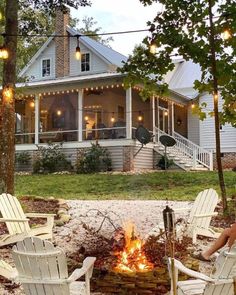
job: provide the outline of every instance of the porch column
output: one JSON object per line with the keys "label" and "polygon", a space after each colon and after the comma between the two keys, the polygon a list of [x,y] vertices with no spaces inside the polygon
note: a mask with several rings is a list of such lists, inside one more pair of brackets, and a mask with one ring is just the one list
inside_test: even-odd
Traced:
{"label": "porch column", "polygon": [[132,139],[132,89],[131,87],[126,90],[126,138],[128,139]]}
{"label": "porch column", "polygon": [[37,95],[35,95],[35,142],[34,142],[36,145],[39,144],[39,96]]}
{"label": "porch column", "polygon": [[160,117],[159,102],[159,97],[157,97],[157,129],[158,127],[157,132],[157,140],[159,143],[159,136],[160,122]]}
{"label": "porch column", "polygon": [[171,127],[172,125],[172,137],[174,134],[174,127],[175,123],[174,118],[174,102],[172,102],[172,122]]}
{"label": "porch column", "polygon": [[82,142],[83,138],[83,90],[79,90],[78,95],[78,141],[81,142]]}
{"label": "porch column", "polygon": [[174,122],[173,117],[173,102],[169,102],[168,100],[168,134],[174,135],[173,134],[173,126]]}
{"label": "porch column", "polygon": [[156,100],[154,95],[153,94],[152,101],[152,114],[153,130],[153,141],[156,142],[156,103],[155,105]]}

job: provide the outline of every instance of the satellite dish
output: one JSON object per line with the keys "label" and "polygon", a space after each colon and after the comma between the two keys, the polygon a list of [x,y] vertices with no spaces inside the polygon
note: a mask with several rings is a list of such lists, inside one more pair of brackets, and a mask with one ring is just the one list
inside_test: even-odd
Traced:
{"label": "satellite dish", "polygon": [[140,125],[136,130],[135,133],[135,138],[143,145],[145,145],[150,142],[152,137],[149,131],[144,127]]}
{"label": "satellite dish", "polygon": [[166,134],[165,135],[161,135],[159,138],[160,142],[165,146],[165,156],[164,154],[165,160],[165,171],[167,168],[167,158],[166,154],[167,150],[167,147],[171,147],[175,145],[176,144],[176,140],[171,136]]}
{"label": "satellite dish", "polygon": [[174,146],[176,144],[176,140],[172,137],[168,135],[161,135],[159,139],[161,143],[165,146],[170,147]]}
{"label": "satellite dish", "polygon": [[144,126],[140,125],[136,130],[135,133],[135,137],[142,145],[140,149],[138,150],[134,156],[135,157],[140,151],[143,147],[143,145],[144,145],[148,144],[151,140],[152,139],[152,135],[150,134],[149,130],[144,127]]}

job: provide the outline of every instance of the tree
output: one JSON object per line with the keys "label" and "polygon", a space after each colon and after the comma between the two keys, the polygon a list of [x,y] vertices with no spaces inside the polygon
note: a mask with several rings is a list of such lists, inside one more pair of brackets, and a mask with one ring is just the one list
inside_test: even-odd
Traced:
{"label": "tree", "polygon": [[93,38],[93,39],[105,45],[109,45],[110,42],[113,41],[113,37],[109,37],[105,38],[96,34],[100,34],[102,29],[101,27],[97,27],[97,23],[99,23],[93,19],[95,18],[86,16],[82,19],[81,23],[82,23],[80,28],[79,26],[80,20],[78,19],[72,19],[71,23],[72,27],[76,27],[81,34],[90,35],[95,35],[90,37]]}
{"label": "tree", "polygon": [[[15,153],[14,149],[15,125],[15,94],[16,72],[17,45],[18,23],[18,11],[19,5],[23,11],[30,7],[33,9],[39,9],[45,12],[45,14],[50,15],[57,9],[66,10],[65,4],[70,7],[76,8],[79,6],[85,6],[90,4],[88,0],[12,0],[6,0],[5,3],[5,45],[7,47],[9,54],[9,58],[4,61],[3,66],[3,72],[2,93],[0,103],[0,179],[3,183],[4,190],[9,193],[14,193],[14,157]],[[37,23],[32,22],[24,23],[26,31],[36,27]]]}
{"label": "tree", "polygon": [[[206,92],[212,94],[214,101],[214,109],[213,114],[215,118],[216,154],[219,180],[221,191],[224,213],[227,209],[226,194],[220,152],[219,122],[236,124],[236,104],[235,87],[236,65],[235,61],[236,55],[236,45],[233,33],[236,27],[236,6],[234,0],[225,0],[221,1],[217,0],[159,0],[159,3],[163,5],[163,12],[156,15],[154,20],[149,22],[151,37],[147,37],[143,40],[143,44],[136,49],[133,55],[128,60],[121,71],[128,73],[126,84],[132,84],[137,81],[141,82],[145,85],[144,96],[150,96],[154,92],[167,89],[168,85],[162,84],[163,78],[166,73],[174,68],[172,57],[173,53],[182,56],[186,60],[191,60],[200,65],[202,72],[201,81],[195,81],[195,87],[201,93]],[[223,112],[219,114],[218,105],[219,89],[223,100]],[[232,37],[227,40],[223,40],[221,34],[226,29],[231,31]],[[158,50],[156,54],[150,53],[149,46],[151,44],[157,45]],[[145,5],[150,5],[157,0],[139,0]],[[204,107],[203,104],[200,109]]]}

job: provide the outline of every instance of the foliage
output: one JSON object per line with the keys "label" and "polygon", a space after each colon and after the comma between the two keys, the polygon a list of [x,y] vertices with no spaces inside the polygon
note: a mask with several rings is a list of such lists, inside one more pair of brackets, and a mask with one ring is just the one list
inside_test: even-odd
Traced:
{"label": "foliage", "polygon": [[92,144],[91,148],[87,151],[84,154],[79,161],[77,167],[77,173],[93,173],[103,171],[110,171],[112,167],[112,164],[111,159],[109,153],[107,149],[102,147],[98,144]]}
{"label": "foliage", "polygon": [[169,159],[167,158],[169,157],[162,156],[158,162],[157,165],[157,167],[159,167],[163,170],[165,170],[165,157],[166,159],[166,166],[167,170],[172,164],[173,166],[173,160]]}
{"label": "foliage", "polygon": [[52,173],[58,171],[71,170],[71,163],[67,160],[65,156],[62,152],[61,150],[62,146],[62,144],[57,144],[49,143],[47,147],[42,146],[38,146],[39,152],[40,152],[40,156],[33,164],[33,172],[36,173]]}
{"label": "foliage", "polygon": [[[49,174],[47,175],[16,175],[16,195],[21,196],[26,195],[47,197],[48,196],[53,196],[57,198],[89,200],[169,200],[190,201],[194,200],[200,191],[210,187],[216,189],[219,194],[217,179],[218,176],[216,172],[186,172],[169,170],[167,173],[155,172],[156,173],[133,174],[129,175],[125,174],[115,174],[109,173],[58,175]],[[225,171],[225,181],[229,197],[235,194],[236,173],[231,171]]]}
{"label": "foliage", "polygon": [[80,33],[83,34],[88,34],[93,35],[95,36],[91,36],[91,38],[105,45],[109,46],[109,43],[114,40],[112,36],[105,38],[101,36],[95,34],[97,34],[101,33],[102,28],[101,27],[97,27],[98,22],[93,19],[95,18],[86,16],[81,20],[81,27],[79,27],[80,20],[77,18],[71,19],[70,25],[73,27],[77,28]]}
{"label": "foliage", "polygon": [[31,157],[29,153],[30,152],[24,151],[26,152],[20,152],[15,154],[15,161],[20,164],[29,164],[31,159]]}
{"label": "foliage", "polygon": [[[186,61],[190,60],[200,65],[202,73],[200,80],[195,81],[195,87],[200,93],[207,92],[213,94],[213,75],[212,68],[209,26],[209,1],[201,0],[160,0],[159,3],[163,5],[162,12],[157,14],[153,21],[148,22],[150,29],[151,37],[147,37],[143,40],[143,44],[135,49],[133,55],[129,57],[127,62],[120,71],[129,73],[125,83],[133,85],[142,82],[146,89],[144,94],[150,95],[157,84],[162,84],[163,79],[167,72],[174,69],[174,60],[171,55],[175,54],[183,57]],[[223,112],[221,118],[223,123],[228,122],[235,126],[236,122],[236,83],[234,78],[236,74],[236,65],[235,61],[236,53],[235,33],[236,29],[236,6],[234,1],[225,1],[215,0],[213,9],[219,17],[214,19],[215,37],[216,65],[217,71],[216,76],[223,100]],[[223,41],[221,34],[225,28],[230,28],[233,37]],[[155,44],[158,49],[156,54],[150,53],[149,46],[151,42]],[[139,0],[145,5],[150,5],[157,0]]]}

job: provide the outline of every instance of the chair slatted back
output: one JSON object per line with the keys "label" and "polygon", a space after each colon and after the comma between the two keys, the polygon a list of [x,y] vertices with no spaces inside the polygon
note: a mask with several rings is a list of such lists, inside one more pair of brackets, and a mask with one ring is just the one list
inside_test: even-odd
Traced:
{"label": "chair slatted back", "polygon": [[42,240],[36,237],[29,237],[17,243],[13,248],[13,258],[19,274],[18,279],[22,284],[26,295],[69,295],[69,285],[65,281],[68,277],[68,272],[66,258],[61,248],[55,248],[51,242]]}
{"label": "chair slatted back", "polygon": [[211,217],[194,218],[194,215],[205,214],[209,214],[213,213],[215,209],[218,202],[218,195],[216,191],[214,189],[210,188],[200,192],[197,197],[193,205],[193,207],[190,213],[188,223],[192,224],[196,227],[205,228],[207,229],[210,225]]}
{"label": "chair slatted back", "polygon": [[227,249],[222,250],[216,260],[215,263],[214,269],[213,269],[211,277],[215,279],[225,279],[232,278],[234,274],[234,268],[236,264],[236,244],[235,244],[231,247],[230,251]]}
{"label": "chair slatted back", "polygon": [[[0,195],[0,211],[3,218],[12,219],[26,219],[26,217],[21,206],[21,205],[16,197],[9,194],[5,194]],[[6,225],[10,235],[20,234],[21,233],[30,231],[30,228],[28,222],[19,222],[15,221],[17,222],[6,222]]]}
{"label": "chair slatted back", "polygon": [[207,285],[204,291],[204,295],[234,295],[234,285],[231,283],[225,283],[220,285],[218,284],[207,284]]}

